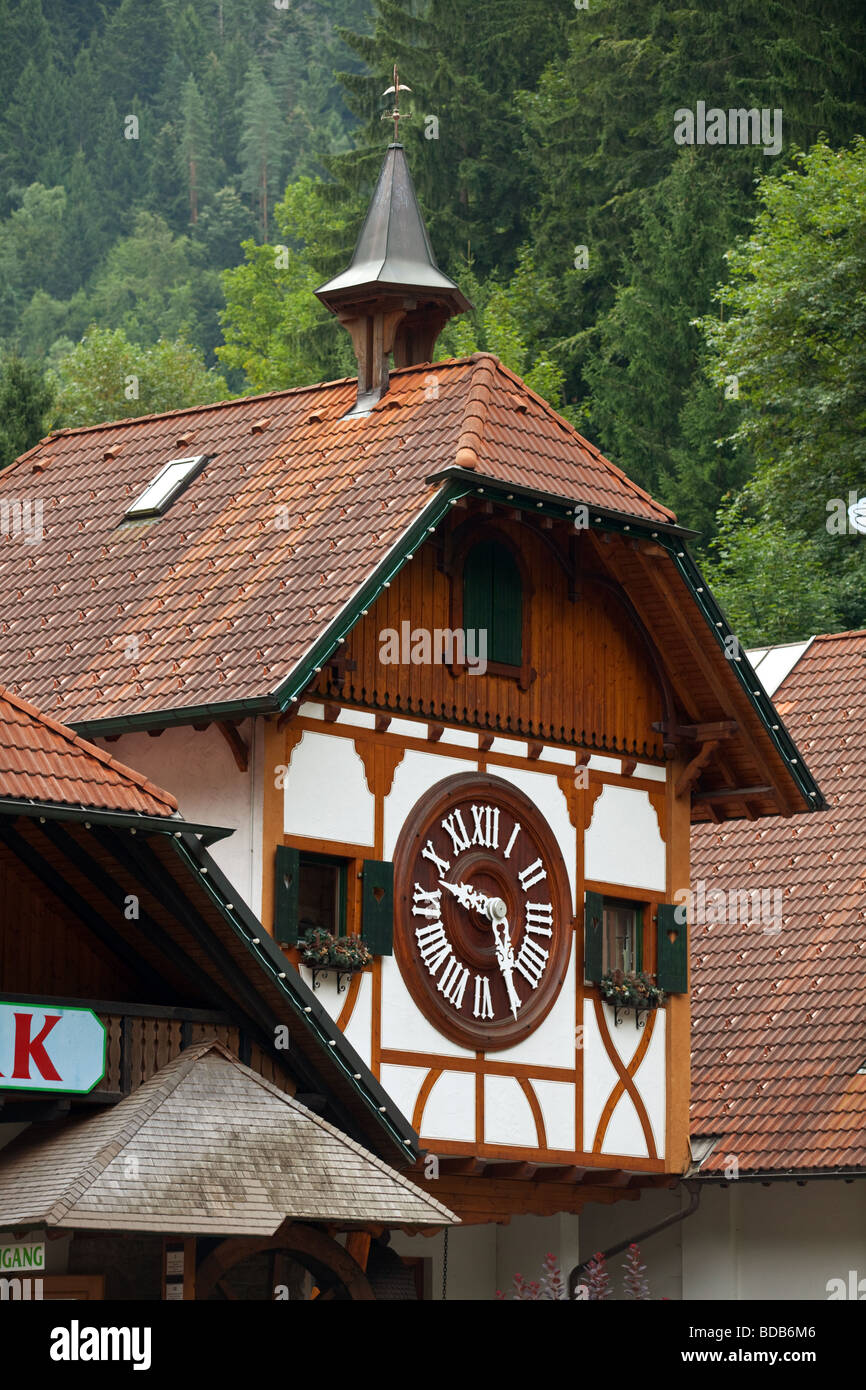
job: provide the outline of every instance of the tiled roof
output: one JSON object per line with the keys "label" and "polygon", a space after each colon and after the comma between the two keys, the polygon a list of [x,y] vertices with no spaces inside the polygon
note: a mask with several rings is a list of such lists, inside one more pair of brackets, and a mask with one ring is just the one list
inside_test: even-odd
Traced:
{"label": "tiled roof", "polygon": [[170,817],[178,808],[173,796],[51,718],[47,717],[24,700],[0,688],[0,797],[20,801],[35,801],[85,808]]}
{"label": "tiled roof", "polygon": [[[692,885],[697,909],[699,880],[710,889],[780,892],[781,930],[770,919],[760,924],[695,922],[692,927],[693,1071],[692,1133],[722,1136],[703,1172],[722,1172],[735,1155],[741,1172],[866,1167],[866,1074],[857,1074],[866,1062],[866,762],[866,631],[816,637],[776,691],[775,702],[828,798],[828,810],[814,816],[697,825],[692,833]],[[773,917],[774,898],[767,896],[768,919]]]}
{"label": "tiled roof", "polygon": [[[0,624],[0,680],[68,724],[265,699],[281,686],[438,490],[425,480],[450,468],[472,468],[498,481],[555,493],[598,508],[669,524],[673,515],[646,495],[492,356],[476,356],[395,371],[387,393],[368,417],[342,418],[355,402],[355,382],[349,380],[52,435],[0,474],[0,503],[42,503],[44,537],[36,543],[5,525],[0,540],[0,582],[9,602]],[[209,455],[208,464],[160,518],[124,522],[124,512],[169,459],[192,454]]]}
{"label": "tiled roof", "polygon": [[241,1063],[217,1041],[192,1045],[116,1106],[49,1134],[36,1127],[0,1155],[0,1228],[43,1223],[51,1227],[163,1231],[178,1230],[194,1234],[272,1236],[285,1219],[438,1227],[457,1223],[451,1211],[365,1149]]}

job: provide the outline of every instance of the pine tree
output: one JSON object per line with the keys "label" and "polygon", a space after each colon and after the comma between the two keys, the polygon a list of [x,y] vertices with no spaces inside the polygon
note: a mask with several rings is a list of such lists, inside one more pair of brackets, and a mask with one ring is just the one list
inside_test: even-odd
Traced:
{"label": "pine tree", "polygon": [[36,365],[16,356],[9,356],[0,365],[0,468],[4,467],[38,442],[45,432],[46,418],[54,402],[54,391]]}
{"label": "pine tree", "polygon": [[184,85],[182,93],[180,149],[189,196],[189,220],[193,225],[198,221],[200,204],[212,193],[215,182],[215,163],[212,152],[209,124],[201,94],[194,78],[191,74]]}
{"label": "pine tree", "polygon": [[281,116],[275,95],[268,84],[258,60],[253,60],[248,69],[242,95],[242,130],[240,144],[241,170],[241,186],[244,192],[251,194],[257,211],[263,240],[268,241],[270,208],[279,186],[285,138]]}

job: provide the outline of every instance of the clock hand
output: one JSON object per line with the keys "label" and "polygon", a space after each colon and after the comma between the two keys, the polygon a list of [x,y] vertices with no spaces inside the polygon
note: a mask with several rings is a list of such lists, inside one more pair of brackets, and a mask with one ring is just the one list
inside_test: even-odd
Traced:
{"label": "clock hand", "polygon": [[491,916],[497,962],[503,976],[513,1017],[517,1020],[517,1011],[521,1006],[522,1002],[516,992],[513,982],[513,972],[515,964],[514,952],[510,940],[509,924],[504,916],[500,920],[502,935],[501,941],[498,933],[496,920]]}
{"label": "clock hand", "polygon": [[465,908],[472,908],[487,916],[489,901],[486,896],[473,890],[468,884],[456,884],[440,879],[440,885],[451,892]]}

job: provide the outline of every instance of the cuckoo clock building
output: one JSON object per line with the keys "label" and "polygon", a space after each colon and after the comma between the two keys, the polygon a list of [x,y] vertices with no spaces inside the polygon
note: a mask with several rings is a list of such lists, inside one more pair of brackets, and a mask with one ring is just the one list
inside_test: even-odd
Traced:
{"label": "cuckoo clock building", "polygon": [[426,1264],[426,1297],[487,1297],[553,1250],[567,1274],[579,1263],[581,1212],[593,1206],[595,1240],[606,1207],[629,1203],[638,1230],[642,1191],[675,1185],[690,1168],[689,840],[693,823],[797,815],[821,809],[822,795],[690,556],[688,532],[490,353],[436,361],[436,336],[469,303],[435,262],[400,144],[391,145],[350,266],[317,292],[354,343],[357,378],[52,435],[0,476],[0,494],[44,498],[43,543],[3,549],[0,571],[18,606],[2,630],[3,678],[12,689],[170,791],[188,818],[234,828],[211,853],[326,1015],[371,1073],[415,1146],[410,1177],[461,1222],[446,1234],[395,1234],[393,1249]]}

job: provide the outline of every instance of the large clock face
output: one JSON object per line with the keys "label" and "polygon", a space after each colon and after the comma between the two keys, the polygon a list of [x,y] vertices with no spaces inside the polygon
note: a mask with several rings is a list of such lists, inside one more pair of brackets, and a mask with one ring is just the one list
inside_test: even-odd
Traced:
{"label": "large clock face", "polygon": [[508,783],[493,776],[466,774],[437,785],[415,808],[402,831],[394,859],[398,902],[396,944],[399,965],[415,1001],[435,1026],[453,1040],[477,1050],[501,1049],[522,1039],[538,1025],[553,1003],[563,979],[569,956],[572,923],[567,875],[555,838],[534,803]]}

